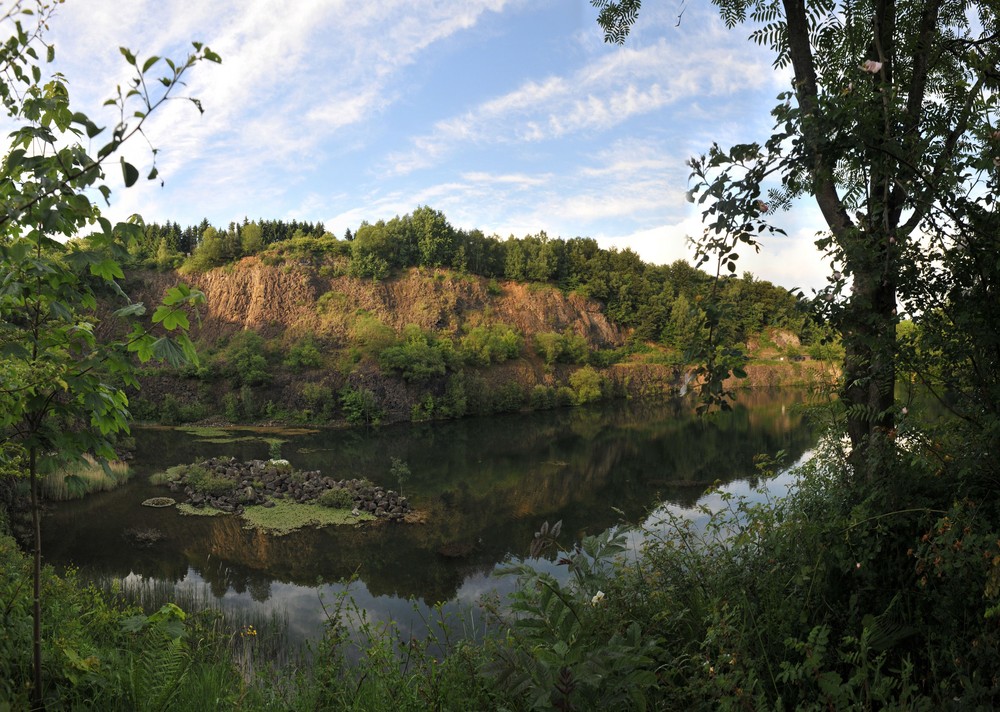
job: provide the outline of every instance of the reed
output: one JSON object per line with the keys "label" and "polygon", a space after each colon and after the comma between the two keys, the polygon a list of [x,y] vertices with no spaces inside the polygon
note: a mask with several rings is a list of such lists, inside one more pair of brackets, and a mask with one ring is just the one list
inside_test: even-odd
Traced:
{"label": "reed", "polygon": [[62,501],[82,498],[90,493],[109,491],[124,484],[131,476],[128,464],[121,461],[111,461],[107,463],[107,469],[86,453],[81,461],[60,466],[50,465],[43,469],[41,484],[43,494],[47,499]]}
{"label": "reed", "polygon": [[208,638],[226,641],[232,660],[248,683],[265,670],[272,671],[299,662],[302,651],[288,639],[289,622],[286,611],[263,611],[254,607],[242,608],[230,608],[223,605],[222,600],[214,595],[210,585],[204,582],[176,584],[172,582],[136,576],[121,578],[113,576],[103,576],[94,580],[94,585],[109,598],[124,607],[131,606],[141,608],[148,616],[168,603],[176,604],[194,620]]}

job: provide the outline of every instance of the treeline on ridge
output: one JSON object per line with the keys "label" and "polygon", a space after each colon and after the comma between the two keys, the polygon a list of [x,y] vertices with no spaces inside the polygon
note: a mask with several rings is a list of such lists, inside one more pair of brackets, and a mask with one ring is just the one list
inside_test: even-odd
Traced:
{"label": "treeline on ridge", "polygon": [[131,250],[132,266],[201,272],[228,264],[256,254],[266,263],[309,262],[329,276],[341,274],[382,280],[401,269],[415,267],[444,268],[489,278],[545,283],[603,302],[609,320],[632,330],[636,342],[654,342],[685,351],[706,334],[708,296],[715,290],[716,315],[712,339],[721,344],[737,344],[771,326],[797,334],[803,345],[818,345],[828,331],[811,317],[804,301],[787,290],[747,274],[726,276],[714,285],[711,277],[681,260],[668,265],[648,265],[633,250],[602,249],[594,238],[554,239],[542,232],[520,238],[487,236],[480,230],[454,229],[442,212],[423,205],[408,214],[372,223],[365,221],[352,233],[349,228],[341,240],[327,231],[323,223],[271,220],[232,222],[223,230],[206,221],[184,228],[174,222],[148,224]]}

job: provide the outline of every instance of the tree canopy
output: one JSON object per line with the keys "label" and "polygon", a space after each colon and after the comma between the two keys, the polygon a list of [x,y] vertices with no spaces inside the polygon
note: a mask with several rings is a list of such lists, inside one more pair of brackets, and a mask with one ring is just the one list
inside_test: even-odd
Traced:
{"label": "tree canopy", "polygon": [[[717,145],[693,160],[691,198],[703,206],[707,226],[700,253],[732,269],[732,249],[741,242],[755,247],[761,230],[774,229],[774,214],[802,195],[813,198],[821,211],[828,231],[817,243],[834,264],[829,285],[816,302],[843,334],[846,353],[842,391],[856,474],[868,480],[879,473],[882,444],[893,435],[897,411],[893,393],[899,349],[895,334],[901,311],[911,315],[946,342],[941,328],[966,322],[973,304],[957,297],[973,285],[984,295],[993,291],[998,272],[986,255],[995,253],[997,236],[993,209],[1000,166],[1000,133],[995,116],[1000,78],[1000,6],[989,0],[713,0],[727,26],[749,25],[751,40],[772,49],[775,65],[793,69],[793,85],[777,99],[774,133],[763,141],[723,148]],[[593,0],[607,41],[623,43],[640,14],[640,0]],[[968,374],[966,396],[985,402],[976,392],[996,385],[983,367],[983,344],[968,344],[954,366]]]}

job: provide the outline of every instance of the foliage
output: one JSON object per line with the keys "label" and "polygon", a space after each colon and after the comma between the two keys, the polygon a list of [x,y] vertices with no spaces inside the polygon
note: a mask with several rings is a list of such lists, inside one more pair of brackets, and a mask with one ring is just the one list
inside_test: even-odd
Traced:
{"label": "foliage", "polygon": [[47,469],[44,462],[39,463],[39,473],[44,475],[41,481],[41,490],[46,498],[56,500],[78,499],[94,492],[108,491],[125,483],[130,478],[131,473],[127,463],[117,460],[100,463],[86,453],[79,462],[58,466],[49,465]]}
{"label": "foliage", "polygon": [[351,494],[347,489],[341,488],[329,488],[317,497],[317,503],[325,507],[336,509],[351,509],[353,506],[353,498]]}
{"label": "foliage", "polygon": [[[713,0],[729,28],[746,23],[754,27],[750,38],[773,51],[776,67],[790,67],[795,81],[772,111],[776,124],[769,139],[725,148],[714,144],[706,154],[692,159],[689,198],[702,206],[706,230],[697,248],[700,264],[715,259],[718,272],[735,272],[739,245],[760,249],[759,235],[780,232],[773,217],[806,194],[816,201],[828,228],[816,243],[833,263],[828,286],[817,296],[816,307],[841,333],[845,354],[841,398],[852,446],[851,459],[860,487],[886,475],[891,468],[882,455],[897,424],[894,390],[899,352],[896,330],[901,311],[928,327],[927,355],[948,344],[964,397],[978,400],[996,381],[977,359],[996,360],[996,323],[987,313],[996,281],[996,192],[1000,163],[995,115],[997,102],[995,68],[1000,62],[1000,37],[994,1],[877,0],[858,6],[851,3],[748,3],[741,0]],[[623,43],[641,5],[633,0],[593,0],[607,40]],[[707,382],[727,375],[708,356]],[[913,364],[918,361],[916,349],[904,348]]]}
{"label": "foliage", "polygon": [[589,355],[589,346],[585,338],[568,327],[562,333],[554,332],[540,332],[535,335],[535,350],[543,359],[548,366],[557,362],[581,364],[586,363]]}
{"label": "foliage", "polygon": [[[105,171],[126,142],[143,132],[150,115],[170,99],[188,70],[201,60],[220,61],[212,51],[197,42],[189,57],[179,62],[154,56],[142,61],[126,48],[120,48],[131,74],[129,89],[106,101],[120,116],[109,135],[84,113],[71,109],[67,84],[59,73],[42,84],[43,67],[54,60],[55,48],[43,39],[55,5],[43,2],[13,2],[0,10],[0,21],[11,33],[0,49],[0,95],[12,130],[0,172],[0,198],[5,206],[0,221],[0,364],[4,375],[0,387],[0,434],[19,443],[27,454],[36,553],[32,704],[40,706],[43,686],[40,629],[40,524],[38,520],[37,457],[52,451],[69,462],[89,452],[102,459],[113,455],[108,436],[127,429],[128,401],[124,388],[138,386],[132,371],[132,353],[144,362],[155,358],[176,365],[196,358],[186,332],[190,325],[188,309],[204,300],[202,294],[183,285],[170,289],[145,323],[146,306],[130,302],[117,281],[125,277],[119,263],[127,256],[128,243],[141,233],[138,219],[112,226],[90,197],[100,194],[106,202],[111,192]],[[105,321],[111,336],[99,341],[98,295],[124,303]],[[119,164],[126,189],[139,180],[139,170],[121,156]],[[147,177],[154,180],[159,173],[154,162]],[[44,62],[37,51],[44,48]]]}
{"label": "foliage", "polygon": [[403,486],[411,475],[411,471],[409,465],[403,460],[393,456],[390,460],[391,464],[390,469],[390,474],[396,481],[401,497],[403,493]]}
{"label": "foliage", "polygon": [[580,405],[600,400],[603,396],[604,379],[597,371],[590,366],[586,366],[573,372],[570,376],[569,380],[574,392],[576,403]]}
{"label": "foliage", "polygon": [[404,330],[401,343],[387,347],[380,352],[378,358],[381,368],[387,371],[395,371],[408,381],[425,381],[435,376],[444,375],[448,366],[454,364],[456,360],[451,339],[435,337],[432,333],[425,332],[415,325],[410,323]]}
{"label": "foliage", "polygon": [[300,371],[306,369],[322,367],[323,363],[322,354],[318,348],[312,335],[308,335],[293,345],[289,350],[284,362],[286,366],[290,368],[294,371]]}
{"label": "foliage", "polygon": [[[658,681],[655,671],[659,645],[655,638],[644,636],[639,622],[616,620],[608,613],[607,593],[616,575],[616,560],[625,550],[625,533],[608,530],[601,535],[586,537],[570,551],[557,553],[559,563],[566,566],[573,578],[564,584],[550,574],[540,572],[528,563],[513,564],[501,572],[519,577],[510,608],[512,618],[497,609],[502,623],[512,631],[508,646],[501,648],[488,670],[500,687],[522,699],[526,709],[577,709],[581,705],[594,709],[645,708]],[[536,535],[530,551],[535,558],[556,541],[562,524],[558,521],[550,530],[547,521]]]}
{"label": "foliage", "polygon": [[460,339],[460,352],[467,363],[480,366],[486,366],[519,357],[523,344],[523,338],[515,328],[505,324],[491,324],[474,327]]}
{"label": "foliage", "polygon": [[[375,620],[350,597],[349,588],[324,607],[327,615],[326,632],[315,657],[324,661],[314,670],[312,686],[300,688],[296,701],[305,709],[370,710],[374,712],[389,709],[419,712],[423,710],[510,709],[515,700],[500,694],[480,670],[490,660],[495,644],[488,639],[479,644],[472,641],[477,631],[466,626],[453,633],[454,624],[440,605],[434,608],[432,618],[425,621],[430,632],[424,639],[405,637],[395,622]],[[424,616],[415,606],[414,616]]]}
{"label": "foliage", "polygon": [[234,386],[258,386],[271,382],[272,372],[265,354],[265,343],[262,337],[253,331],[241,331],[233,336],[226,349],[225,359],[228,364],[227,372]]}
{"label": "foliage", "polygon": [[363,388],[357,389],[346,387],[341,391],[340,398],[345,418],[351,423],[357,425],[378,425],[385,414],[379,405],[375,395],[371,390]]}
{"label": "foliage", "polygon": [[234,489],[236,484],[234,480],[213,473],[198,465],[192,465],[187,467],[180,480],[197,492],[209,496],[216,496],[228,493]]}

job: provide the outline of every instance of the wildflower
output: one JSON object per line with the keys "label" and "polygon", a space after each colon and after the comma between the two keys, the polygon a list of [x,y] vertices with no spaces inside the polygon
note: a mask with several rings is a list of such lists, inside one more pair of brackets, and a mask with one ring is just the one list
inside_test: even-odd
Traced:
{"label": "wildflower", "polygon": [[875,74],[881,71],[883,63],[878,61],[872,60],[866,60],[861,67],[862,70],[868,73]]}
{"label": "wildflower", "polygon": [[257,632],[253,625],[246,625],[240,633],[241,637],[255,637],[257,634]]}
{"label": "wildflower", "polygon": [[605,597],[605,592],[598,590],[596,594],[592,598],[592,605],[596,606],[600,604],[604,601]]}
{"label": "wildflower", "polygon": [[906,415],[908,414],[908,408],[904,406],[901,410],[901,414],[905,416]]}
{"label": "wildflower", "polygon": [[858,569],[862,568],[861,567],[861,563],[860,562],[856,562],[855,568]]}

